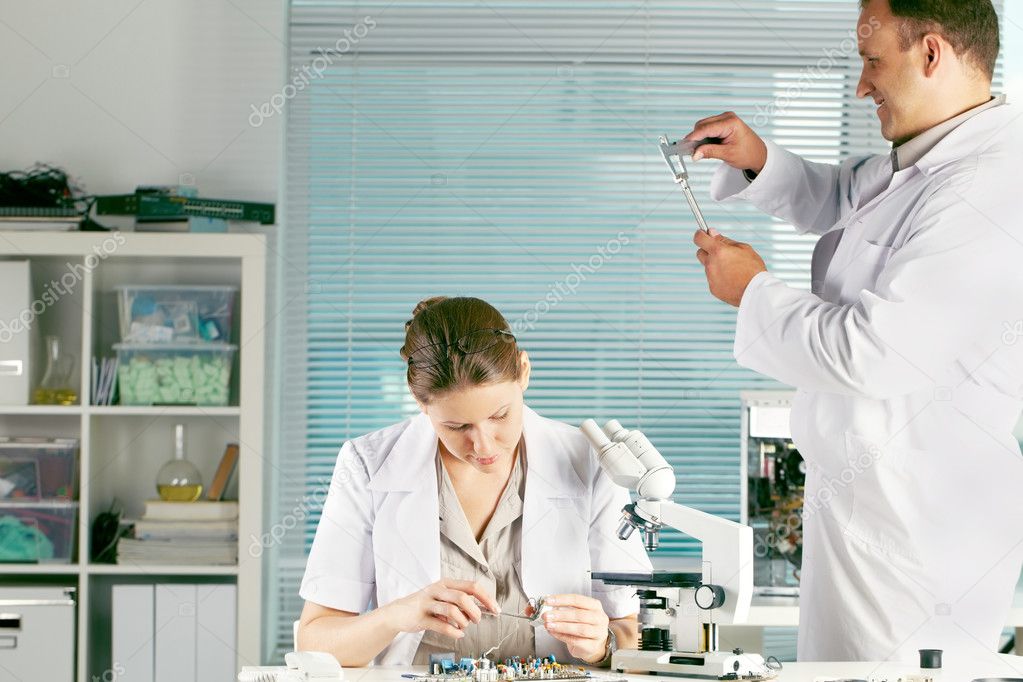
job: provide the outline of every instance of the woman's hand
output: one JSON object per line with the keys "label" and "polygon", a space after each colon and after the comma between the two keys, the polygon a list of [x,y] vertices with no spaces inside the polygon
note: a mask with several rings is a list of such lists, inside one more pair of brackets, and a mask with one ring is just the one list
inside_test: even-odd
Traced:
{"label": "woman's hand", "polygon": [[544,603],[553,607],[543,618],[546,629],[553,636],[566,644],[571,656],[586,663],[596,663],[603,659],[606,651],[609,627],[609,619],[599,601],[591,597],[575,594],[563,594],[547,596]]}
{"label": "woman's hand", "polygon": [[384,607],[388,613],[388,621],[394,629],[400,632],[415,632],[430,630],[452,638],[459,639],[465,636],[464,630],[470,622],[477,623],[482,619],[482,612],[476,600],[492,613],[500,613],[500,608],[494,598],[486,593],[478,583],[462,580],[442,579],[419,591],[397,600]]}

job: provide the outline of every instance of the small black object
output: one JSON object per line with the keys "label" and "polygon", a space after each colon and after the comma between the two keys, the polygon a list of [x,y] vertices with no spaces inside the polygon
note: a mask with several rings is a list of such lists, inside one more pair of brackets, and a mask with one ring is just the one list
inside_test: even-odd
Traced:
{"label": "small black object", "polygon": [[591,572],[591,579],[602,580],[605,584],[612,585],[644,586],[657,587],[685,587],[698,588],[702,583],[702,571],[683,572],[675,571],[654,571],[645,573],[621,572]]}
{"label": "small black object", "polygon": [[131,528],[122,528],[121,523],[122,514],[116,499],[108,510],[97,515],[92,525],[91,557],[92,561],[98,563],[116,563],[116,554],[118,540],[129,532]]}
{"label": "small black object", "polygon": [[920,669],[942,669],[942,650],[938,649],[919,649],[920,661]]}
{"label": "small black object", "polygon": [[38,163],[26,171],[14,171],[0,172],[0,206],[24,208],[74,209],[74,190],[66,172],[59,168],[42,163]]}
{"label": "small black object", "polygon": [[646,651],[671,651],[673,647],[669,629],[660,628],[644,628],[641,633],[640,649]]}
{"label": "small black object", "polygon": [[732,650],[733,655],[739,656],[743,655],[744,651],[742,648],[737,647]]}

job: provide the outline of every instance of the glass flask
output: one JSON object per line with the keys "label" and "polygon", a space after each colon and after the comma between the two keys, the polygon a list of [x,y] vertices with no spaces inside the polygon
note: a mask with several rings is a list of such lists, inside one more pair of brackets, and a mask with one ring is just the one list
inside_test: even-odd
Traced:
{"label": "glass flask", "polygon": [[203,487],[200,471],[185,456],[185,424],[176,424],[174,435],[174,457],[163,465],[157,475],[156,486],[160,498],[165,501],[196,501],[202,493]]}
{"label": "glass flask", "polygon": [[45,373],[40,384],[33,393],[33,403],[45,405],[71,405],[77,403],[78,393],[72,386],[72,380],[75,363],[74,356],[67,354],[63,352],[60,337],[56,336],[48,336],[44,338],[47,357],[47,363]]}

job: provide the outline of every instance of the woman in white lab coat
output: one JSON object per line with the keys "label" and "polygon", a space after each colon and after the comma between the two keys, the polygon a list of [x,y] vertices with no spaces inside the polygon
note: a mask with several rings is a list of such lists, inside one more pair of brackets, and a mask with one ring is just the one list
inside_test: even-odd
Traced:
{"label": "woman in white lab coat", "polygon": [[[507,644],[495,650],[498,657],[553,654],[590,663],[608,662],[613,646],[636,646],[638,605],[632,589],[607,587],[589,577],[588,571],[650,571],[650,563],[637,536],[621,542],[614,531],[629,494],[604,475],[586,440],[575,427],[543,418],[523,404],[530,375],[530,363],[499,311],[477,298],[436,298],[420,302],[408,323],[401,357],[408,363],[407,382],[422,414],[343,444],[310,554],[300,593],[306,601],[298,629],[299,648],[332,652],[344,666],[421,663],[434,651],[448,650],[474,656],[512,635],[517,646],[533,650],[509,650]],[[487,612],[525,610],[523,596],[554,596],[555,607],[534,631],[518,619],[490,616]]]}

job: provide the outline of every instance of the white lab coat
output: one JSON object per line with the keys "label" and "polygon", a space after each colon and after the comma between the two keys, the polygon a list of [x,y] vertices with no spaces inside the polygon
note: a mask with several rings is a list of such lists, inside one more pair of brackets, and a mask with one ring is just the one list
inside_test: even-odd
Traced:
{"label": "white lab coat", "polygon": [[838,166],[808,162],[769,142],[767,166],[751,185],[735,169],[720,167],[711,185],[714,199],[741,198],[806,232],[820,234],[812,262],[812,293],[789,286],[772,274],[760,273],[752,280],[739,306],[734,353],[739,364],[798,388],[791,414],[792,437],[808,464],[799,643],[800,660],[917,660],[917,648],[942,648],[952,658],[993,651],[1009,611],[1020,570],[1023,545],[1023,458],[1012,434],[1023,404],[1023,340],[1008,333],[1023,316],[1023,191],[1019,181],[1023,136],[1015,108],[1003,105],[977,114],[952,131],[917,163],[892,175],[889,156],[852,159]]}
{"label": "white lab coat", "polygon": [[[435,459],[439,440],[427,416],[421,415],[343,444],[308,560],[300,592],[302,598],[330,608],[360,613],[418,591],[441,578],[438,497]],[[523,424],[527,469],[522,521],[521,582],[527,597],[569,592],[598,598],[611,619],[639,612],[634,588],[606,586],[589,578],[588,571],[648,571],[652,570],[638,533],[625,542],[615,536],[622,509],[630,495],[603,473],[584,436],[574,427],[542,417],[525,406]],[[401,633],[375,660],[376,664],[410,665],[424,633]],[[568,659],[567,648],[542,628],[536,628],[536,650],[539,655],[555,654],[560,660]]]}

